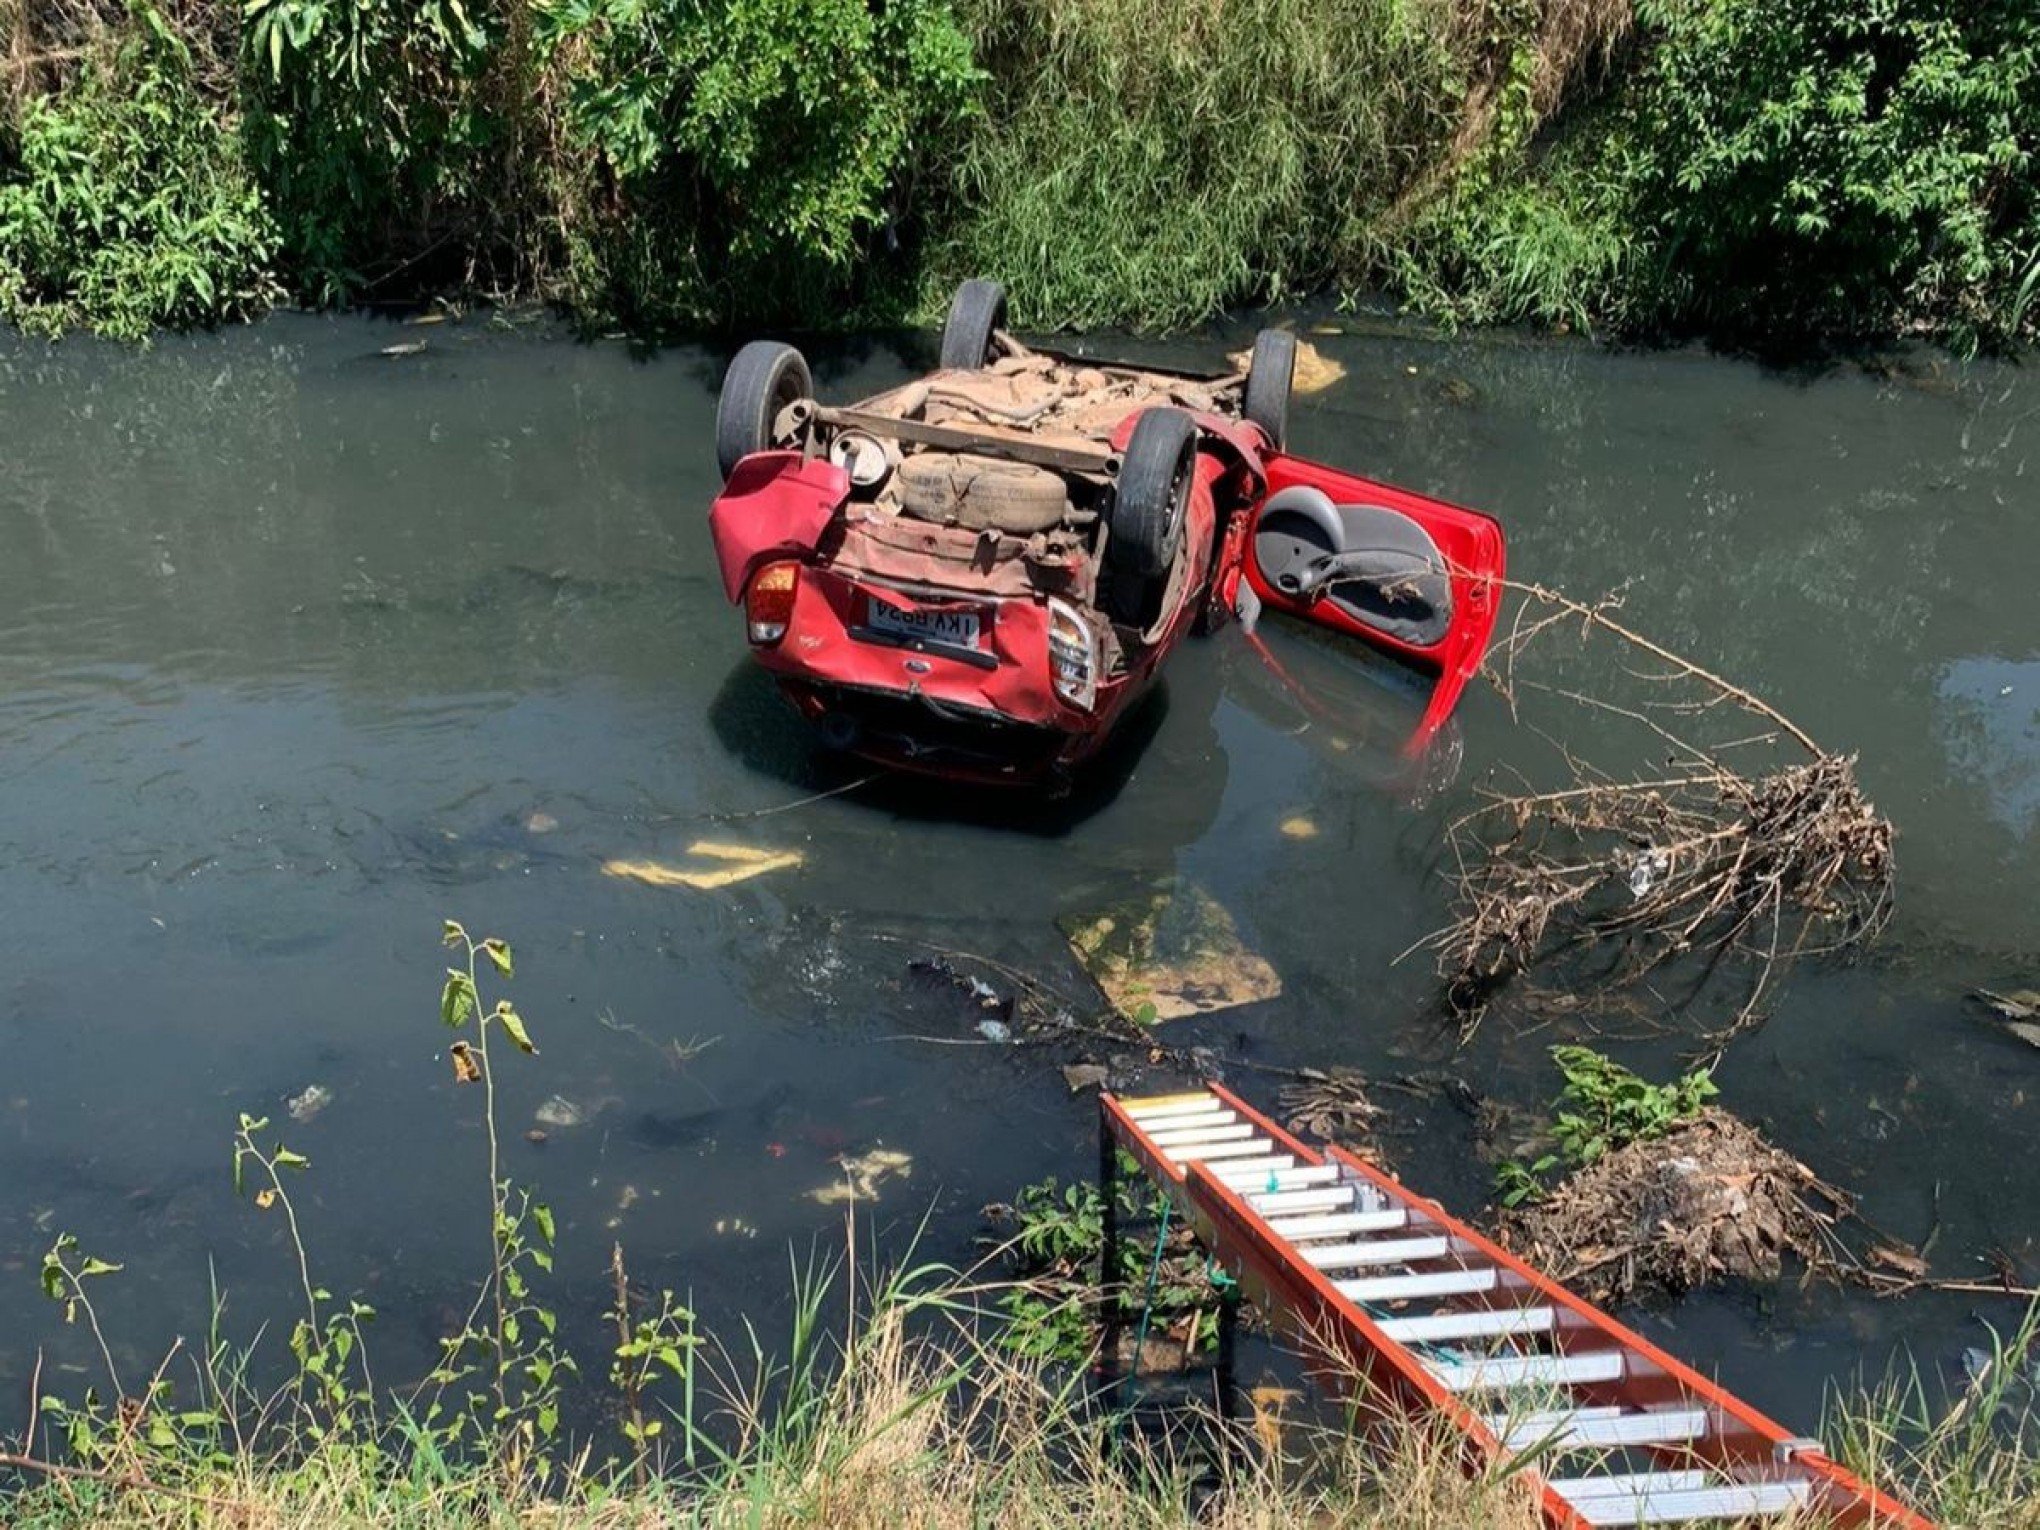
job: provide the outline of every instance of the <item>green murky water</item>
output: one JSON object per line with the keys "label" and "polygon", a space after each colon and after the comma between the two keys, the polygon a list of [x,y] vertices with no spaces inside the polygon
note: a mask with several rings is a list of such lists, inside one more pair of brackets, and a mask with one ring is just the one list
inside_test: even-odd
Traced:
{"label": "green murky water", "polygon": [[[1195,877],[1282,977],[1282,997],[1185,1032],[1229,1055],[1393,1071],[1439,1065],[1533,1108],[1553,1091],[1538,1035],[1491,1026],[1455,1057],[1420,961],[1390,962],[1443,916],[1433,836],[1476,781],[1546,751],[1484,690],[1462,712],[1460,783],[1420,807],[1383,788],[1380,750],[1298,710],[1234,631],[1186,648],[1105,777],[1056,810],[879,785],[747,818],[850,782],[751,671],[709,557],[715,352],[676,349],[648,362],[537,328],[404,330],[364,319],[284,318],[139,354],[88,344],[0,344],[0,931],[0,1398],[19,1387],[39,1347],[83,1359],[35,1290],[38,1256],[58,1229],[128,1266],[106,1308],[118,1355],[139,1366],[203,1325],[209,1261],[245,1326],[286,1309],[292,1272],[274,1222],[233,1199],[226,1166],[237,1111],[276,1113],[312,1083],[333,1099],[288,1138],[315,1160],[303,1214],[322,1278],[383,1308],[382,1370],[415,1370],[480,1266],[487,1239],[476,1100],[454,1087],[436,1016],[441,916],[510,936],[542,1057],[503,1063],[512,1166],[560,1210],[562,1304],[585,1318],[605,1299],[609,1241],[621,1235],[647,1283],[694,1289],[711,1319],[783,1305],[787,1249],[840,1238],[840,1211],[811,1200],[843,1155],[882,1146],[912,1155],[875,1210],[876,1236],[965,1259],[982,1202],[1093,1163],[1092,1114],[1038,1054],[894,1038],[973,1038],[974,1013],[906,968],[930,944],[983,952],[1076,986],[1057,923],[1108,905],[1150,875]],[[1862,1200],[1871,1217],[1966,1275],[1996,1246],[2040,1276],[2040,1178],[2031,1155],[2040,1054],[1989,1028],[1962,1000],[1968,987],[2040,986],[2040,625],[2032,613],[2040,534],[2028,464],[2040,394],[2016,369],[1915,359],[1895,374],[1780,375],[1709,356],[1390,335],[1321,337],[1348,376],[1296,410],[1297,449],[1494,511],[1509,528],[1513,572],[1593,596],[1623,583],[1637,624],[1764,693],[1833,747],[1861,752],[1864,782],[1901,829],[1898,915],[1869,961],[1800,967],[1720,1072],[1726,1100]],[[1809,1425],[1826,1382],[1882,1369],[1901,1347],[1943,1366],[2008,1306],[1956,1297],[1892,1304],[1818,1290],[1697,1300],[1642,1322],[1759,1403]],[[1396,1167],[1470,1211],[1486,1186],[1457,1111],[1397,1100]],[[803,864],[711,894],[605,877],[608,858],[680,860],[702,838],[801,853]],[[817,347],[822,390],[848,399],[919,370],[925,340]],[[1276,648],[1340,705],[1362,706],[1366,679],[1291,633]],[[582,1118],[532,1145],[521,1134],[555,1094]],[[1216,362],[1233,332],[1163,347],[1176,360]],[[1679,1050],[1662,1039],[1622,1053],[1657,1068]],[[423,334],[421,356],[377,354]]]}

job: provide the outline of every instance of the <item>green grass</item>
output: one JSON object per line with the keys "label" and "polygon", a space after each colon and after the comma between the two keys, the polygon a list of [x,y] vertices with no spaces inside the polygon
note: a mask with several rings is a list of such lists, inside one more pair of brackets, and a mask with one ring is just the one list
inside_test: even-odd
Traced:
{"label": "green grass", "polygon": [[[12,1530],[311,1530],[315,1527],[634,1526],[1014,1526],[1018,1528],[1351,1526],[1359,1530],[1528,1530],[1539,1521],[1520,1478],[1467,1478],[1442,1434],[1413,1424],[1375,1423],[1353,1432],[1270,1418],[1239,1426],[1237,1451],[1215,1478],[1208,1451],[1125,1437],[1117,1452],[1101,1451],[1100,1418],[1082,1402],[1081,1371],[1020,1356],[1001,1343],[990,1289],[932,1267],[859,1280],[851,1301],[842,1264],[798,1271],[791,1335],[774,1345],[747,1331],[734,1346],[708,1345],[698,1363],[702,1433],[689,1440],[676,1410],[653,1474],[596,1441],[567,1446],[551,1469],[498,1443],[457,1453],[386,1403],[379,1428],[319,1436],[311,1415],[247,1395],[238,1366],[211,1361],[211,1385],[240,1403],[234,1428],[161,1444],[140,1424],[73,1475],[36,1478],[6,1508]],[[1847,1464],[1948,1526],[2025,1530],[2040,1524],[2040,1472],[2029,1374],[2039,1314],[1996,1346],[1993,1370],[1952,1405],[1912,1372],[1837,1404],[1827,1432]],[[1223,1427],[1207,1416],[1201,1432],[1215,1438]]]}

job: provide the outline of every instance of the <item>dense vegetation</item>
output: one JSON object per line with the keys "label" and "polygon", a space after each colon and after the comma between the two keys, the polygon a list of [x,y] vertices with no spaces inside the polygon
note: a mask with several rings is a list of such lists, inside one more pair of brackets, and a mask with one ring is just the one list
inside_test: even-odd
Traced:
{"label": "dense vegetation", "polygon": [[2040,10],[2021,0],[1039,0],[247,0],[0,0],[0,312],[45,330],[82,323],[119,334],[251,313],[280,294],[321,303],[457,291],[542,297],[634,331],[765,318],[814,323],[899,315],[973,271],[999,274],[1032,324],[1187,324],[1231,304],[1377,286],[1453,322],[1533,321],[1641,333],[1704,332],[1743,342],[1920,331],[1989,344],[2030,329],[2040,277]]}

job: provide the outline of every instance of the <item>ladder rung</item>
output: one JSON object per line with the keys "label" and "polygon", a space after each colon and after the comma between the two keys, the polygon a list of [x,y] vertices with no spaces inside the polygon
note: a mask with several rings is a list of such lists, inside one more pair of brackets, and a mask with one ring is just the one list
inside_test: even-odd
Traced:
{"label": "ladder rung", "polygon": [[1710,1480],[1708,1472],[1697,1469],[1660,1472],[1623,1473],[1547,1480],[1547,1486],[1568,1502],[1577,1503],[1593,1497],[1608,1496],[1634,1497],[1643,1493],[1684,1492],[1707,1486]]}
{"label": "ladder rung", "polygon": [[1273,1140],[1266,1137],[1253,1137],[1248,1139],[1186,1145],[1162,1150],[1167,1157],[1179,1163],[1225,1159],[1237,1159],[1271,1155],[1274,1147]]}
{"label": "ladder rung", "polygon": [[1404,1227],[1408,1222],[1407,1212],[1398,1209],[1384,1212],[1376,1211],[1307,1216],[1268,1218],[1269,1229],[1291,1242],[1345,1236],[1361,1233],[1393,1231]]}
{"label": "ladder rung", "polygon": [[1401,1344],[1413,1344],[1525,1335],[1550,1331],[1555,1324],[1556,1310],[1548,1305],[1511,1308],[1492,1308],[1379,1320],[1379,1326],[1386,1336]]}
{"label": "ladder rung", "polygon": [[1425,1237],[1375,1240],[1353,1243],[1303,1247],[1299,1252],[1306,1262],[1321,1270],[1335,1270],[1385,1264],[1399,1264],[1445,1256],[1451,1250],[1451,1239],[1443,1235]]}
{"label": "ladder rung", "polygon": [[1803,1502],[1810,1492],[1810,1483],[1802,1480],[1720,1485],[1681,1491],[1641,1493],[1631,1497],[1596,1496],[1575,1506],[1588,1524],[1618,1526],[1679,1523],[1700,1520],[1734,1520],[1787,1513]]}
{"label": "ladder rung", "polygon": [[1619,1380],[1625,1371],[1625,1356],[1617,1349],[1580,1354],[1548,1354],[1477,1356],[1458,1361],[1446,1357],[1426,1358],[1423,1363],[1435,1378],[1453,1392],[1492,1391],[1532,1385],[1563,1386]]}
{"label": "ladder rung", "polygon": [[1149,1123],[1135,1123],[1150,1135],[1165,1132],[1174,1132],[1197,1129],[1208,1126],[1230,1124],[1239,1120],[1237,1113],[1229,1109],[1218,1107],[1210,1110],[1164,1117]]}
{"label": "ladder rung", "polygon": [[1242,1195],[1266,1192],[1271,1179],[1278,1191],[1324,1183],[1337,1177],[1337,1167],[1312,1165],[1297,1167],[1294,1156],[1277,1154],[1265,1165],[1219,1164],[1210,1171],[1218,1180]]}
{"label": "ladder rung", "polygon": [[1253,1208],[1265,1218],[1309,1212],[1331,1211],[1354,1204],[1355,1192],[1352,1186],[1334,1184],[1328,1188],[1288,1190],[1273,1192],[1249,1193],[1246,1197]]}
{"label": "ladder rung", "polygon": [[1499,1285],[1499,1272],[1492,1267],[1417,1274],[1384,1276],[1334,1282],[1339,1294],[1357,1303],[1376,1301],[1386,1302],[1436,1296],[1440,1297],[1494,1290]]}
{"label": "ladder rung", "polygon": [[1549,1441],[1565,1450],[1672,1443],[1699,1438],[1707,1432],[1706,1410],[1671,1410],[1651,1412],[1626,1412],[1617,1408],[1586,1408],[1529,1414],[1512,1420],[1507,1414],[1491,1417],[1488,1424],[1509,1450],[1521,1450]]}
{"label": "ladder rung", "polygon": [[1149,1134],[1149,1140],[1157,1148],[1166,1151],[1176,1148],[1224,1141],[1241,1140],[1255,1137],[1257,1130],[1251,1123],[1240,1122],[1233,1124],[1208,1126],[1186,1130],[1159,1131]]}
{"label": "ladder rung", "polygon": [[1121,1107],[1129,1117],[1138,1122],[1220,1108],[1221,1102],[1207,1091],[1119,1101]]}

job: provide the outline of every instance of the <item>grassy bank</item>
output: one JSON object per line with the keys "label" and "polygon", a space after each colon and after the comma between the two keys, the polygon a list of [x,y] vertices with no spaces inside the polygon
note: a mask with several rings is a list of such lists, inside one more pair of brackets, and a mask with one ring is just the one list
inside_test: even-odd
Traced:
{"label": "grassy bank", "polygon": [[[706,1334],[676,1294],[634,1286],[620,1244],[610,1249],[602,1353],[560,1311],[593,1305],[555,1267],[556,1254],[587,1270],[598,1251],[557,1246],[553,1211],[503,1166],[497,1070],[538,1067],[542,1031],[506,995],[516,967],[510,945],[448,921],[437,1024],[454,1090],[480,1127],[472,1162],[433,1165],[454,1225],[472,1219],[479,1272],[465,1317],[439,1323],[438,1360],[422,1377],[400,1379],[370,1364],[376,1310],[324,1286],[311,1162],[283,1140],[291,1127],[242,1114],[230,1136],[234,1188],[267,1229],[294,1312],[285,1335],[236,1335],[217,1271],[209,1319],[145,1370],[119,1340],[124,1264],[58,1233],[42,1259],[41,1284],[64,1324],[32,1374],[23,1431],[0,1434],[0,1519],[15,1530],[310,1530],[314,1526],[922,1526],[1115,1527],[1344,1525],[1403,1530],[1528,1529],[1536,1521],[1523,1476],[1504,1468],[1469,1479],[1444,1437],[1407,1421],[1327,1414],[1248,1376],[1253,1416],[1233,1425],[1214,1415],[1208,1368],[1164,1385],[1176,1402],[1127,1414],[1090,1384],[1097,1293],[1082,1277],[1102,1250],[1101,1205],[1045,1185],[1003,1212],[1012,1238],[970,1273],[932,1265],[867,1270],[856,1255],[870,1240],[852,1205],[844,1256],[796,1266],[785,1331]],[[1949,1399],[1915,1374],[1840,1403],[1824,1431],[1842,1460],[1952,1526],[2040,1527],[2040,1414],[2033,1394],[2038,1308]],[[1180,1352],[1198,1352],[1200,1262],[1186,1245],[1145,1273],[1156,1336],[1181,1328]],[[1142,1277],[1137,1223],[1118,1279],[1131,1318]]]}
{"label": "grassy bank", "polygon": [[[1104,1449],[1108,1421],[1083,1400],[1077,1374],[1013,1357],[977,1319],[984,1292],[926,1270],[917,1278],[871,1283],[845,1343],[800,1330],[841,1309],[843,1292],[826,1279],[805,1287],[787,1363],[736,1364],[722,1351],[689,1363],[710,1402],[699,1438],[613,1451],[614,1439],[567,1447],[564,1464],[542,1471],[513,1430],[451,1450],[415,1418],[392,1413],[342,1429],[291,1388],[262,1400],[262,1440],[152,1430],[148,1420],[47,1472],[24,1472],[4,1517],[17,1530],[311,1530],[315,1527],[632,1526],[1010,1526],[1039,1529],[1348,1526],[1365,1530],[1530,1530],[1538,1523],[1524,1480],[1504,1473],[1469,1479],[1440,1435],[1406,1423],[1346,1433],[1263,1409],[1238,1429],[1231,1455],[1215,1448],[1226,1428],[1207,1413],[1178,1412],[1169,1435],[1123,1431]],[[2040,1524],[2040,1468],[2029,1401],[2012,1363],[1950,1406],[1913,1378],[1838,1404],[1826,1434],[1853,1468],[1951,1528],[2026,1530]]]}
{"label": "grassy bank", "polygon": [[1378,287],[1450,322],[1532,321],[1633,333],[1703,332],[1749,342],[1923,331],[1971,344],[2030,332],[2040,265],[2040,12],[2008,0],[1450,0],[805,0],[259,0],[240,8],[189,0],[0,0],[0,314],[34,329],[89,326],[120,335],[251,314],[279,297],[326,303],[457,292],[539,297],[640,333],[723,322],[850,323],[922,312],[961,275],[998,274],[1029,325],[1182,325],[1236,304]]}

